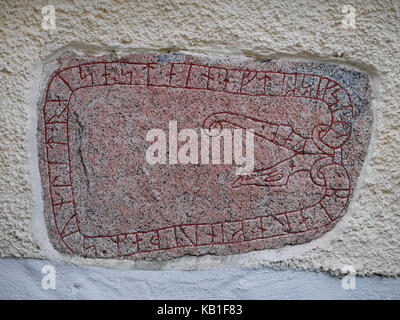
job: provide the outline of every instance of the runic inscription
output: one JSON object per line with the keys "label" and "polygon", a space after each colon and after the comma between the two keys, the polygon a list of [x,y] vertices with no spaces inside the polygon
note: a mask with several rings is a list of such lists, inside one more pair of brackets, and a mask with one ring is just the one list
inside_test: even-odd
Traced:
{"label": "runic inscription", "polygon": [[[60,252],[84,257],[130,259],[168,259],[185,255],[228,254],[275,248],[309,242],[333,228],[345,213],[354,190],[368,147],[373,119],[371,109],[369,80],[365,74],[336,65],[281,60],[266,62],[225,58],[196,57],[178,54],[159,55],[151,54],[135,54],[122,59],[109,56],[95,57],[66,54],[59,59],[59,67],[50,76],[38,107],[38,149],[45,219],[51,244]],[[145,158],[150,144],[145,136],[153,129],[163,130],[167,137],[171,135],[172,122],[178,132],[191,127],[198,131],[213,130],[218,135],[225,129],[254,132],[254,167],[249,174],[236,174],[237,165],[214,159],[211,151],[208,163],[201,162],[204,144],[199,140],[195,150],[200,160],[187,163],[172,162],[149,163]],[[222,154],[227,150],[228,137],[221,140],[219,146]],[[170,160],[174,153],[169,139],[165,151]],[[177,140],[177,151],[187,141]],[[205,147],[209,152],[211,144]]]}

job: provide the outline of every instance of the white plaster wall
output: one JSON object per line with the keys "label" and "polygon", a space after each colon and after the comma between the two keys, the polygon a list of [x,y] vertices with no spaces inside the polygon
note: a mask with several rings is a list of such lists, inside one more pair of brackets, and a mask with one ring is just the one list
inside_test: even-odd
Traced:
{"label": "white plaster wall", "polygon": [[[152,51],[177,51],[218,55],[312,59],[343,63],[368,72],[372,78],[374,92],[375,128],[369,152],[358,187],[347,214],[333,231],[308,246],[266,253],[253,253],[235,257],[218,258],[212,257],[182,259],[158,267],[194,269],[216,265],[289,267],[293,268],[323,270],[337,274],[343,265],[353,265],[361,276],[375,274],[391,276],[400,274],[400,199],[400,114],[397,101],[400,94],[400,4],[398,0],[322,1],[303,0],[291,1],[221,1],[128,1],[124,0],[90,1],[53,1],[3,0],[0,4],[0,199],[0,256],[46,258],[51,252],[43,244],[45,237],[36,219],[32,227],[32,216],[37,209],[37,189],[32,182],[35,159],[32,137],[34,107],[38,97],[38,80],[43,64],[67,49],[79,50],[86,53],[117,52],[145,50]],[[56,7],[56,30],[46,31],[41,28],[41,8],[49,3]],[[344,4],[352,4],[356,11],[356,29],[344,29],[340,23],[344,15],[340,10]],[[103,261],[99,264],[115,266],[120,263]],[[148,267],[130,264],[126,267]],[[78,263],[88,263],[81,260],[73,260]]]}

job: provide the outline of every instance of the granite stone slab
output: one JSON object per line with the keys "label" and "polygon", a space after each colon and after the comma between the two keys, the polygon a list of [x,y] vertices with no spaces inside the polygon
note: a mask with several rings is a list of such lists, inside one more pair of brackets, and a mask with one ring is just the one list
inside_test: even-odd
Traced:
{"label": "granite stone slab", "polygon": [[[108,55],[100,57],[82,56],[69,53],[59,58],[59,68],[50,76],[38,108],[38,150],[45,220],[50,241],[59,252],[83,257],[162,260],[187,255],[217,254],[222,255],[276,248],[308,242],[331,230],[345,214],[352,196],[367,152],[372,129],[371,89],[367,75],[339,65],[302,61],[279,60],[262,62],[246,59],[189,56],[181,54],[137,54],[119,58]],[[219,134],[224,128],[254,133],[254,169],[248,175],[237,175],[235,163],[215,162],[213,156],[207,164],[203,158],[187,163],[173,161],[173,143],[168,141],[165,163],[150,163],[145,156],[151,144],[145,136],[154,128],[163,130],[169,138],[172,130],[192,128],[200,135],[201,129],[214,129]],[[187,142],[178,140],[175,151],[181,148]],[[199,141],[197,153],[203,155]],[[221,154],[227,147],[221,144]]]}

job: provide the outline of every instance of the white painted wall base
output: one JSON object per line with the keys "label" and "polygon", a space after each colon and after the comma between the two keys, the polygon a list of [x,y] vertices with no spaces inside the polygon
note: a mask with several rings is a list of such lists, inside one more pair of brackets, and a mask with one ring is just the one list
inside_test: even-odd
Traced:
{"label": "white painted wall base", "polygon": [[[111,269],[98,267],[87,267],[56,263],[47,260],[3,258],[0,262],[0,299],[400,299],[400,278],[356,277],[356,289],[343,290],[341,279],[322,273],[307,271],[275,270],[259,268],[255,269],[245,269],[231,268],[191,271],[152,271]],[[56,272],[56,289],[42,290],[42,278],[46,275],[41,273],[42,267],[49,264],[54,265]]]}

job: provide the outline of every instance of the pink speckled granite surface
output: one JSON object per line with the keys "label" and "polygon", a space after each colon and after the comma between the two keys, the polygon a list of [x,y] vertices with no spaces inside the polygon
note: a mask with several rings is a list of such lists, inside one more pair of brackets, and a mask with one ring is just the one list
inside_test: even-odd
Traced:
{"label": "pink speckled granite surface", "polygon": [[[66,54],[59,59],[60,67],[51,76],[39,107],[38,136],[39,164],[42,181],[46,224],[51,242],[58,251],[86,257],[133,259],[167,259],[184,255],[231,254],[308,242],[333,228],[346,211],[365,157],[371,133],[372,119],[369,82],[366,75],[339,66],[305,62],[278,61],[264,62],[226,58],[196,57],[178,54],[163,55],[137,54],[119,60],[111,56],[95,57]],[[211,127],[255,129],[255,170],[250,176],[236,176],[234,165],[180,164],[149,164],[144,157],[149,144],[144,138],[150,129],[159,128],[168,133],[168,123],[177,120],[178,129]]]}

